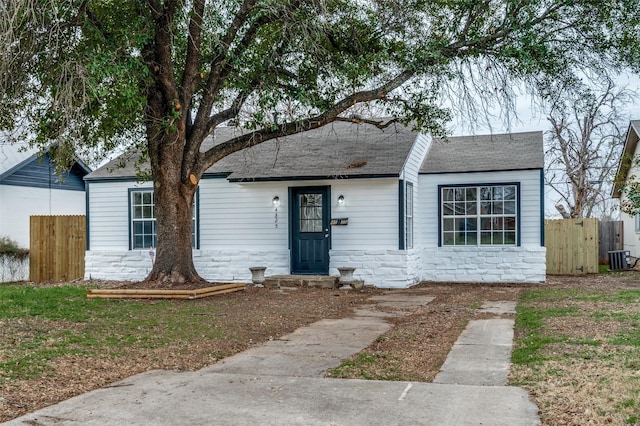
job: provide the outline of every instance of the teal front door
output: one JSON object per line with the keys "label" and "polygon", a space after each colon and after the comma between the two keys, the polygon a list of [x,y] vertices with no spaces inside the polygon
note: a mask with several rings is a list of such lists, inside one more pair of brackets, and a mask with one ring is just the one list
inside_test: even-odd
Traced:
{"label": "teal front door", "polygon": [[308,274],[329,275],[329,245],[330,241],[329,214],[329,187],[304,187],[291,189],[291,269],[293,274]]}

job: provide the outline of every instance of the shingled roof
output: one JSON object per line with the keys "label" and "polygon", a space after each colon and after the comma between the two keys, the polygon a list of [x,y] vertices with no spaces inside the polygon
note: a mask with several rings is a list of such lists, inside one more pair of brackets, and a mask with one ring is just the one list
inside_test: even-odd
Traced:
{"label": "shingled roof", "polygon": [[[204,175],[213,175],[226,174],[231,181],[249,181],[338,178],[399,176],[405,161],[418,134],[404,126],[395,123],[383,129],[370,125],[336,121],[318,129],[264,142],[258,145],[241,150],[222,159],[206,171]],[[89,175],[86,180],[112,179],[135,176],[136,172],[134,164],[138,156],[127,157],[126,154],[102,167]],[[226,141],[243,133],[240,129],[233,127],[222,127],[216,130],[214,138],[205,141],[203,148]],[[147,171],[149,166],[145,164],[139,168]]]}
{"label": "shingled roof", "polygon": [[434,139],[420,169],[420,173],[425,174],[469,172],[498,171],[534,169],[542,169],[544,165],[543,137],[541,131],[533,132],[502,134],[467,136],[451,137],[446,141],[439,139]]}
{"label": "shingled roof", "polygon": [[613,185],[611,194],[612,198],[620,198],[622,194],[621,192],[622,188],[625,183],[630,169],[634,160],[633,157],[635,154],[637,145],[640,138],[640,120],[631,120],[627,133],[623,150],[618,166],[617,175]]}
{"label": "shingled roof", "polygon": [[[370,125],[337,121],[320,128],[282,138],[274,139],[237,152],[222,159],[206,171],[205,175],[225,175],[230,181],[254,181],[372,177],[395,177],[399,176],[418,133],[396,123],[382,130]],[[422,174],[533,169],[544,168],[542,131],[524,133],[453,137],[446,141],[434,139],[420,170]],[[136,161],[139,156],[125,154],[88,175],[85,180],[102,180],[136,177]],[[244,131],[235,127],[221,127],[216,130],[215,137],[205,141],[203,149],[239,136]],[[141,164],[138,169],[145,171],[149,168],[148,164]]]}

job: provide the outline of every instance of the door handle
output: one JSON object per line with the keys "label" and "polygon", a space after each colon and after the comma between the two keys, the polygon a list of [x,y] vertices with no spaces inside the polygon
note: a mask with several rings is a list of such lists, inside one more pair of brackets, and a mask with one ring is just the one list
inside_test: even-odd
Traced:
{"label": "door handle", "polygon": [[327,232],[324,236],[325,238],[329,238],[329,234]]}

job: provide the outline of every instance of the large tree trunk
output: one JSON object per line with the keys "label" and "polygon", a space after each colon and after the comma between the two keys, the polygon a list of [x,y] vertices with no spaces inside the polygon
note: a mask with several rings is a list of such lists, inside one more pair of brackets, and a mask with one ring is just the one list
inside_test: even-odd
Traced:
{"label": "large tree trunk", "polygon": [[185,133],[184,126],[178,126],[177,132],[159,132],[154,134],[157,138],[153,138],[149,145],[153,180],[157,243],[155,261],[153,268],[146,281],[151,282],[160,282],[167,286],[173,286],[187,283],[202,283],[206,281],[199,276],[194,267],[192,252],[193,248],[192,241],[193,202],[197,187],[196,182],[192,182],[189,178],[183,179],[182,166],[183,162]]}
{"label": "large tree trunk", "polygon": [[192,212],[195,189],[192,185],[171,179],[171,173],[161,173],[159,179],[154,177],[154,192],[157,238],[157,247],[155,263],[147,281],[158,281],[173,285],[189,282],[200,282],[204,281],[197,273],[193,264],[192,249]]}

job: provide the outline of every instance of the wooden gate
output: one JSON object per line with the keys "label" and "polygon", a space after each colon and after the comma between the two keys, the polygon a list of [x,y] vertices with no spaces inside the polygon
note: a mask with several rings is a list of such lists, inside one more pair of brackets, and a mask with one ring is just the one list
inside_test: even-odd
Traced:
{"label": "wooden gate", "polygon": [[84,265],[86,245],[86,237],[85,216],[30,216],[30,280],[34,282],[57,281],[69,281],[84,278]]}
{"label": "wooden gate", "polygon": [[599,231],[599,219],[560,219],[558,220],[545,220],[545,238],[547,269],[547,274],[572,274],[598,273]]}
{"label": "wooden gate", "polygon": [[600,221],[599,226],[599,264],[604,265],[609,265],[609,251],[617,251],[624,250],[624,221]]}

